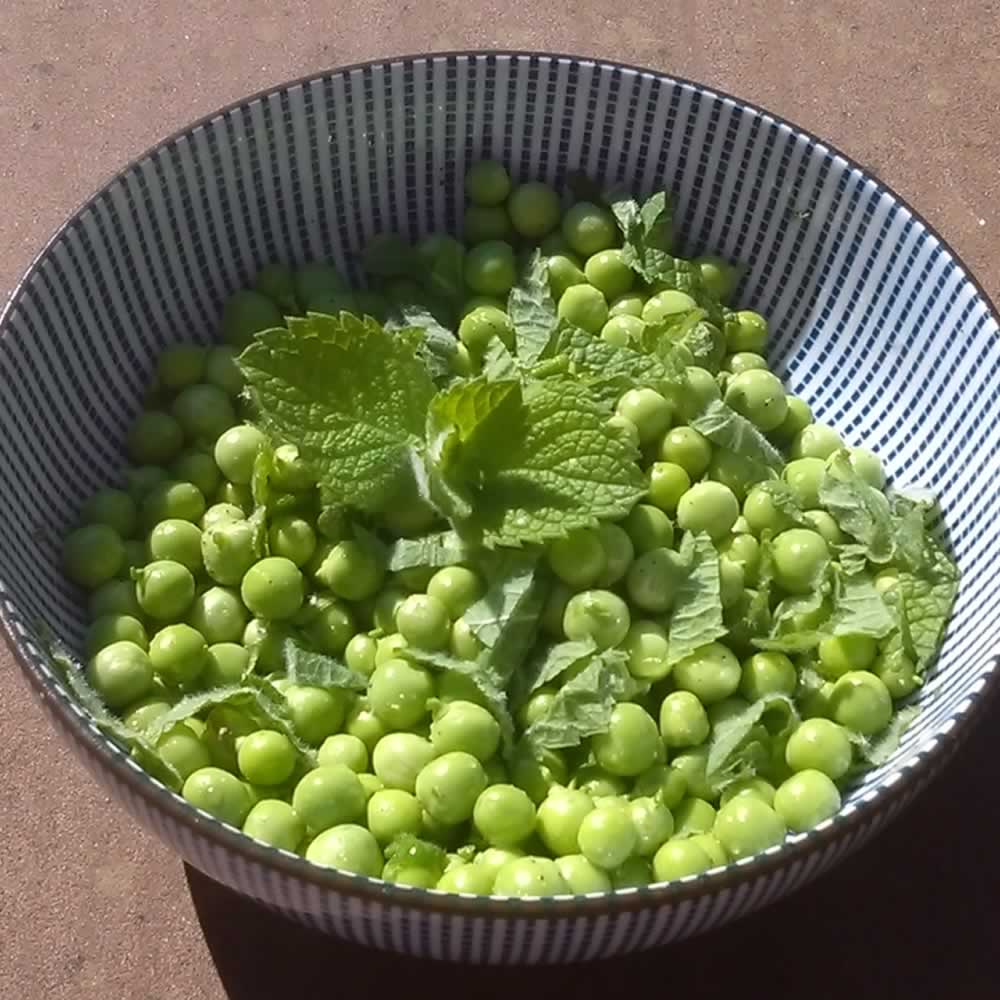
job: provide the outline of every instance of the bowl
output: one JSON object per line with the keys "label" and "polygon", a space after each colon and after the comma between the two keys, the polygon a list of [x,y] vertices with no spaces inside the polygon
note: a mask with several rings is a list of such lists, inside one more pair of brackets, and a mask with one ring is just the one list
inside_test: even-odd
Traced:
{"label": "bowl", "polygon": [[[804,885],[875,834],[913,798],[951,756],[996,687],[1000,630],[998,453],[1000,449],[1000,328],[986,296],[943,240],[899,197],[829,145],[759,108],[699,85],[648,70],[569,56],[470,52],[390,59],[332,71],[250,97],[176,134],[124,168],[60,228],[29,268],[0,319],[0,619],[8,642],[48,715],[90,772],[132,815],[208,876],[312,926],[359,943],[410,954],[481,963],[564,962],[614,955],[678,940],[742,916]],[[502,159],[516,176],[558,182],[579,169],[604,186],[622,181],[643,195],[663,185],[673,192],[687,250],[706,249],[749,264],[738,299],[769,316],[778,332],[770,347],[774,369],[852,443],[877,449],[896,483],[916,483],[936,492],[963,580],[939,663],[918,697],[922,711],[889,761],[864,777],[832,820],[761,855],[681,882],[584,897],[521,901],[449,896],[320,869],[293,855],[267,848],[187,805],[104,737],[59,682],[42,652],[37,624],[43,620],[70,646],[81,646],[85,612],[60,570],[59,539],[87,495],[112,478],[159,350],[181,339],[211,340],[224,299],[266,262],[327,258],[357,280],[357,254],[371,234],[392,229],[411,238],[441,227],[455,232],[461,215],[463,171],[482,155]]]}

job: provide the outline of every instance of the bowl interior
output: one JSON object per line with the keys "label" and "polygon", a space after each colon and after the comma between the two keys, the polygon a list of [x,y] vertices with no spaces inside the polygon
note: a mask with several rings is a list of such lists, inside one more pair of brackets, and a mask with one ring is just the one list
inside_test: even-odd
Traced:
{"label": "bowl interior", "polygon": [[768,315],[776,332],[769,348],[778,373],[851,443],[876,449],[897,484],[915,484],[935,492],[963,575],[960,596],[938,668],[918,696],[924,710],[894,756],[851,793],[848,810],[911,767],[958,722],[993,671],[1000,632],[1000,589],[994,584],[1000,540],[1000,495],[996,488],[1000,439],[1000,336],[988,302],[946,246],[883,186],[815,139],[743,103],[658,74],[565,57],[478,54],[405,59],[334,72],[251,99],[189,129],[127,167],[72,218],[40,255],[3,314],[0,351],[0,611],[30,670],[55,684],[37,649],[35,622],[44,620],[70,644],[79,645],[85,621],[78,594],[61,578],[58,540],[88,494],[111,481],[122,460],[122,443],[160,349],[183,339],[211,340],[224,298],[268,262],[326,258],[357,279],[356,256],[372,233],[392,230],[411,237],[460,225],[463,171],[483,155],[502,159],[517,178],[558,182],[577,168],[604,186],[622,182],[642,194],[664,186],[672,192],[687,250],[710,250],[749,264],[739,301]]}

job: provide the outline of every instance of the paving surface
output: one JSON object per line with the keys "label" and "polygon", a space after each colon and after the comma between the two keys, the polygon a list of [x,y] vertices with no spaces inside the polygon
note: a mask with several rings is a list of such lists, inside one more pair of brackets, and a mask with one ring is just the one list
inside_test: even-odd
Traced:
{"label": "paving surface", "polygon": [[[1000,291],[1000,128],[1000,4],[976,0],[950,4],[789,0],[649,0],[642,4],[571,3],[542,5],[515,0],[340,0],[245,0],[235,3],[157,0],[4,0],[0,17],[0,208],[0,294],[5,295],[55,226],[121,165],[171,131],[243,95],[309,72],[376,56],[471,47],[534,48],[603,56],[674,72],[753,100],[820,134],[865,164],[909,200],[943,233],[995,298]],[[485,996],[552,993],[604,997],[649,988],[679,996],[952,996],[966,1000],[999,995],[993,961],[1000,918],[996,840],[1000,827],[1000,734],[988,722],[923,798],[878,841],[810,889],[721,933],[637,959],[555,972],[481,972],[385,959],[299,930],[192,873],[103,796],[51,733],[6,651],[0,651],[0,754],[5,788],[0,801],[0,997],[4,1000],[265,1000],[282,995],[310,998],[391,989],[411,993],[419,977],[442,994],[476,991]]]}

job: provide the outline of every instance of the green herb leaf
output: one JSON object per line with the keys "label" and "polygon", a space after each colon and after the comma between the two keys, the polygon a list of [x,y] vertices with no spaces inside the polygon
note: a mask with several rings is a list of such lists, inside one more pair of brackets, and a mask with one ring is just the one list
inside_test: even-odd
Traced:
{"label": "green herb leaf", "polygon": [[509,294],[507,310],[514,330],[516,354],[519,361],[523,366],[531,366],[544,354],[556,330],[557,322],[556,306],[551,293],[548,277],[548,267],[546,259],[536,250],[532,256],[525,273]]}
{"label": "green herb leaf", "polygon": [[538,628],[548,589],[537,570],[538,556],[533,553],[508,551],[498,554],[486,563],[487,589],[482,597],[468,608],[463,617],[470,629],[486,648],[488,663],[501,679],[503,687],[522,664],[537,635]]}
{"label": "green herb leaf", "polygon": [[518,378],[520,374],[520,370],[514,356],[499,337],[493,337],[489,343],[483,358],[482,371],[483,377],[490,381],[499,381]]}
{"label": "green herb leaf", "polygon": [[571,640],[542,647],[536,650],[524,668],[513,676],[518,693],[513,700],[515,705],[520,705],[533,693],[541,687],[556,680],[571,668],[577,667],[596,653],[596,646],[592,640]]}
{"label": "green herb leaf", "polygon": [[813,529],[814,525],[806,518],[805,513],[788,483],[783,480],[775,479],[758,484],[756,488],[768,495],[776,509],[787,517],[797,526]]}
{"label": "green herb leaf", "polygon": [[481,532],[487,546],[513,546],[563,537],[572,530],[625,516],[645,492],[647,483],[635,459],[635,450],[607,425],[607,412],[591,398],[585,387],[572,380],[554,379],[530,384],[525,388],[526,426],[524,434],[507,439],[501,452],[488,455],[477,452],[481,473],[474,479],[467,473],[476,501],[467,528]]}
{"label": "green herb leaf", "polygon": [[270,480],[274,473],[274,452],[272,446],[268,445],[258,451],[253,464],[250,486],[251,494],[255,507],[260,508],[267,508],[271,500]]}
{"label": "green herb leaf", "polygon": [[197,716],[203,716],[214,708],[225,705],[239,709],[246,714],[261,728],[273,729],[286,735],[307,762],[315,766],[316,752],[297,733],[284,696],[270,681],[255,674],[247,673],[241,684],[222,687],[186,696],[174,705],[150,726],[147,735],[155,742],[175,724]]}
{"label": "green herb leaf", "polygon": [[[626,263],[648,282],[669,281],[676,275],[678,262],[691,268],[690,262],[682,262],[670,254],[673,240],[673,209],[666,192],[661,191],[654,194],[640,205],[630,197],[610,196],[610,207],[617,220],[623,236],[623,257]],[[669,287],[682,287],[673,284]]]}
{"label": "green herb leaf", "polygon": [[647,387],[666,393],[684,388],[686,381],[684,366],[673,356],[662,357],[610,344],[601,338],[579,328],[564,323],[560,328],[554,342],[555,356],[567,358],[569,373],[582,379],[591,395],[609,407],[613,407],[623,393],[634,387]]}
{"label": "green herb leaf", "polygon": [[852,575],[866,571],[868,567],[868,551],[865,546],[855,543],[845,543],[836,548],[836,558],[846,575]]}
{"label": "green herb leaf", "polygon": [[123,749],[129,752],[139,765],[170,788],[178,791],[184,783],[180,773],[167,761],[162,758],[156,748],[157,737],[135,731],[111,711],[86,679],[85,669],[68,648],[59,641],[47,626],[40,625],[37,630],[40,641],[40,650],[71,696],[103,734]]}
{"label": "green herb leaf", "polygon": [[408,872],[417,870],[421,873],[431,873],[436,881],[443,875],[447,859],[447,852],[438,845],[409,834],[402,834],[394,839],[385,849],[386,863],[381,874],[384,880],[390,882],[405,880]]}
{"label": "green herb leaf", "polygon": [[525,745],[536,753],[543,749],[554,749],[577,746],[585,739],[607,730],[615,703],[631,696],[635,689],[635,682],[626,668],[627,655],[621,650],[607,650],[601,655],[593,658],[588,666],[559,689],[546,712],[525,731],[523,738]]}
{"label": "green herb leaf", "polygon": [[426,433],[430,458],[445,479],[451,482],[476,484],[482,475],[501,465],[503,453],[511,441],[524,436],[526,416],[520,381],[494,381],[479,378],[457,382],[433,398],[428,414]]}
{"label": "green herb leaf", "polygon": [[747,588],[735,604],[723,610],[728,638],[733,646],[745,648],[750,646],[755,637],[767,634],[771,628],[770,602],[767,589],[755,589]]}
{"label": "green herb leaf", "polygon": [[870,485],[856,473],[850,463],[847,450],[840,450],[828,460],[827,470],[821,483],[819,493],[820,504],[834,517],[841,529],[866,547],[868,559],[877,563],[886,563],[892,559],[894,552],[894,526],[889,501],[883,493]]}
{"label": "green herb leaf", "polygon": [[894,536],[896,559],[903,567],[912,572],[919,573],[925,566],[929,556],[926,523],[933,510],[932,504],[907,497],[897,493],[890,496],[890,504],[895,524]]}
{"label": "green herb leaf", "polygon": [[707,534],[694,535],[687,533],[682,541],[680,554],[690,568],[688,575],[678,589],[669,623],[668,663],[672,665],[687,657],[697,649],[725,635],[728,630],[723,618],[720,583],[718,552]]}
{"label": "green herb leaf", "polygon": [[701,413],[689,421],[690,425],[716,445],[736,454],[751,464],[759,467],[768,478],[780,473],[784,465],[783,457],[752,423],[719,400],[712,400]]}
{"label": "green herb leaf", "polygon": [[412,471],[420,446],[434,385],[417,353],[417,338],[403,333],[390,334],[368,317],[363,321],[343,313],[339,318],[313,315],[289,320],[289,327],[261,333],[238,359],[267,430],[278,439],[292,441],[317,475],[324,494],[336,503],[372,512],[400,491]]}
{"label": "green herb leaf", "polygon": [[937,542],[928,537],[928,561],[920,574],[900,570],[896,592],[903,624],[913,649],[915,669],[922,674],[931,663],[939,648],[954,605],[959,579],[957,568]]}
{"label": "green herb leaf", "polygon": [[892,615],[875,587],[871,577],[866,573],[852,575],[836,574],[834,588],[834,607],[831,623],[834,636],[862,635],[880,639],[888,635],[895,626]]}
{"label": "green herb leaf", "polygon": [[788,632],[775,638],[757,638],[753,640],[754,647],[760,650],[784,653],[790,655],[806,652],[816,648],[827,634],[818,630],[804,630]]}
{"label": "green herb leaf", "polygon": [[432,378],[438,382],[449,380],[454,375],[453,363],[458,347],[458,342],[454,334],[423,304],[402,304],[385,324],[385,330],[409,336],[416,336],[421,339],[417,354],[423,359]]}
{"label": "green herb leaf", "polygon": [[810,593],[786,597],[775,609],[772,636],[784,635],[796,630],[796,619],[808,615],[817,629],[826,623],[831,613],[831,606],[828,599],[833,590],[832,574],[826,571]]}
{"label": "green herb leaf", "polygon": [[898,748],[903,736],[919,715],[921,709],[916,705],[908,705],[897,709],[887,727],[873,738],[858,737],[856,744],[860,760],[851,768],[850,776],[854,777],[865,771],[882,766],[889,760]]}
{"label": "green herb leaf", "polygon": [[460,674],[471,680],[482,697],[487,708],[499,724],[504,745],[508,749],[513,745],[514,725],[510,712],[505,687],[508,679],[501,676],[492,664],[491,651],[485,651],[474,661],[465,660],[446,653],[424,650],[418,647],[406,646],[399,652],[402,657],[427,668]]}
{"label": "green herb leaf", "polygon": [[147,729],[147,735],[155,742],[176,725],[189,719],[204,715],[216,707],[227,705],[235,707],[245,705],[255,697],[255,689],[245,684],[228,685],[187,695],[178,701],[166,712],[158,717]]}
{"label": "green herb leaf", "polygon": [[737,753],[755,726],[762,721],[766,713],[779,713],[784,720],[781,728],[789,728],[790,722],[798,720],[798,714],[791,699],[781,694],[773,693],[764,696],[751,704],[741,711],[722,720],[713,727],[706,768],[706,778],[715,788],[732,774]]}
{"label": "green herb leaf", "polygon": [[659,260],[657,281],[660,287],[682,291],[701,301],[703,297],[700,273],[697,266],[691,261],[682,258],[666,255]]}
{"label": "green herb leaf", "polygon": [[402,537],[393,543],[389,551],[387,568],[392,572],[419,567],[438,568],[456,565],[467,560],[472,556],[473,550],[453,531],[444,531],[413,539]]}
{"label": "green herb leaf", "polygon": [[296,729],[284,695],[267,678],[254,674],[245,677],[243,683],[251,688],[253,692],[252,700],[242,707],[261,728],[273,729],[284,734],[304,758],[309,766],[316,766],[316,750],[307,744],[299,735]]}
{"label": "green herb leaf", "polygon": [[364,691],[367,687],[367,679],[354,671],[336,657],[305,648],[297,639],[290,637],[284,640],[282,648],[285,666],[289,680],[295,684],[318,687],[327,689],[331,688],[355,691]]}
{"label": "green herb leaf", "polygon": [[640,336],[640,344],[645,351],[661,357],[672,357],[686,365],[696,364],[714,373],[718,372],[725,355],[725,339],[718,327],[708,322],[708,312],[698,307],[687,312],[670,316],[659,322],[647,324]]}

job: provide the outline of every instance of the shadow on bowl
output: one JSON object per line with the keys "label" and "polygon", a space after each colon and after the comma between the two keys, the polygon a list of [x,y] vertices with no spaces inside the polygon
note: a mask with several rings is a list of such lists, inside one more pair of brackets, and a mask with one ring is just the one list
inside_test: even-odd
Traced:
{"label": "shadow on bowl", "polygon": [[[387,955],[332,939],[303,927],[185,866],[188,887],[218,974],[230,1000],[267,1000],[284,995],[310,1000],[334,991],[345,996],[409,995],[418,981],[432,987],[437,995],[491,997],[571,995],[577,997],[643,996],[652,989],[677,997],[775,996],[798,996],[804,988],[816,997],[987,997],[996,991],[989,959],[994,947],[995,930],[982,916],[993,911],[993,889],[972,860],[993,853],[1000,820],[1000,730],[979,725],[965,747],[919,800],[875,842],[809,887],[755,917],[676,946],[578,967],[516,967],[483,969]],[[934,874],[921,878],[930,857],[936,860]],[[955,980],[955,969],[966,970],[962,980]]]}

